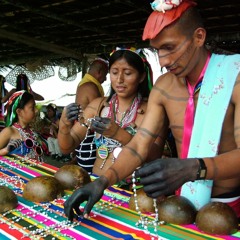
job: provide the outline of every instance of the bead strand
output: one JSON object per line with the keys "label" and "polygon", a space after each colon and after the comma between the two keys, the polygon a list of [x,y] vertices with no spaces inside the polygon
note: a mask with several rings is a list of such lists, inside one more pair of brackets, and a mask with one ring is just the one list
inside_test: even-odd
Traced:
{"label": "bead strand", "polygon": [[153,203],[155,214],[154,220],[150,221],[149,221],[147,216],[144,216],[140,210],[139,206],[138,205],[137,192],[136,183],[135,170],[132,174],[132,186],[134,199],[135,207],[136,210],[139,215],[139,219],[135,226],[137,226],[141,225],[146,232],[149,233],[150,233],[148,229],[148,225],[152,224],[154,228],[154,231],[157,235],[157,227],[159,222],[158,215],[157,199],[153,199]]}

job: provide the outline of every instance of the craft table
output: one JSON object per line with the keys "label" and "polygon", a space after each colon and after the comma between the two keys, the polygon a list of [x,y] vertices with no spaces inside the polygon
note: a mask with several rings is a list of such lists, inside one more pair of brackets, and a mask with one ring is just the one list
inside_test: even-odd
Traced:
{"label": "craft table", "polygon": [[[50,202],[40,203],[36,203],[25,200],[22,196],[23,186],[32,178],[43,175],[48,175],[53,176],[58,169],[55,167],[45,163],[33,162],[29,161],[17,156],[5,157],[0,156],[0,184],[9,187],[17,194],[18,200],[18,204],[17,208],[5,213],[0,214],[0,240],[17,239],[21,239],[25,240],[30,239],[44,239],[48,240],[61,239],[95,239],[99,240],[112,239],[141,239],[145,240],[156,239],[193,239],[240,239],[240,231],[231,236],[213,236],[199,232],[195,225],[182,226],[169,224],[158,226],[156,234],[152,225],[145,231],[141,228],[135,226],[139,218],[137,213],[128,209],[128,201],[131,193],[122,189],[111,187],[105,191],[101,200],[94,206],[89,219],[82,219],[79,221],[69,222],[65,216],[63,210],[63,203],[71,193],[70,191],[65,191],[65,196]],[[148,218],[153,220],[153,217]]]}

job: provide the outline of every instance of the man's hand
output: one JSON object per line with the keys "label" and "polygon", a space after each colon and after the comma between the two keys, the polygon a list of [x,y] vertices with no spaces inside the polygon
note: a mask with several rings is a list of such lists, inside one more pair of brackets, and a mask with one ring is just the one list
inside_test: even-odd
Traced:
{"label": "man's hand", "polygon": [[120,127],[114,121],[109,118],[105,118],[99,117],[96,116],[91,122],[91,128],[94,132],[95,131],[100,134],[103,134],[105,137],[114,138],[117,132]]}
{"label": "man's hand", "polygon": [[158,159],[149,163],[145,164],[141,169],[136,170],[136,177],[140,177],[140,183],[144,186],[144,190],[149,197],[156,198],[160,196],[165,195],[173,194],[175,190],[176,190],[180,187],[186,182],[195,180],[198,168],[198,164],[196,159],[185,159],[169,158],[167,159]]}
{"label": "man's hand", "polygon": [[[86,218],[88,217],[91,210],[96,202],[98,202],[101,198],[103,194],[105,188],[107,188],[108,184],[108,180],[104,177],[103,176],[92,182],[85,185],[85,186],[78,189],[74,191],[72,195],[70,197],[64,204],[64,212],[70,221],[73,221],[73,218],[78,218],[78,216],[82,216]],[[84,202],[84,201],[88,201],[84,209],[83,213],[81,212],[79,208],[80,204]]]}

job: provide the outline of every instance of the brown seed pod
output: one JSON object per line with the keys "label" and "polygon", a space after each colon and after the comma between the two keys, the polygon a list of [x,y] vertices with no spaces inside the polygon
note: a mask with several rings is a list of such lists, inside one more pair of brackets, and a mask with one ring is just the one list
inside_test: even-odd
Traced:
{"label": "brown seed pod", "polygon": [[202,207],[197,214],[196,219],[196,224],[199,229],[204,232],[212,234],[225,235],[229,235],[234,233],[238,231],[238,219],[235,213],[232,208],[225,203],[219,202],[212,202]]}
{"label": "brown seed pod", "polygon": [[64,195],[64,191],[62,186],[59,181],[55,178],[50,176],[41,176],[31,179],[25,186],[23,192],[23,198],[33,202],[46,202],[51,201],[60,197]]}
{"label": "brown seed pod", "polygon": [[[155,212],[154,206],[153,203],[153,199],[147,196],[142,187],[136,191],[137,197],[137,201],[139,209],[142,213],[151,212]],[[129,209],[136,211],[135,200],[133,193],[129,200]]]}
{"label": "brown seed pod", "polygon": [[182,196],[177,196],[173,195],[175,196],[170,196],[166,198],[161,202],[158,205],[159,220],[167,223],[178,224],[189,224],[194,222],[195,220],[196,214],[196,210],[192,203],[186,198]]}
{"label": "brown seed pod", "polygon": [[90,182],[91,182],[91,179],[87,171],[81,167],[77,165],[66,165],[62,167],[55,173],[54,177],[62,184],[62,185],[65,190],[73,190],[77,188],[81,187]]}
{"label": "brown seed pod", "polygon": [[13,209],[17,207],[18,204],[18,200],[16,194],[9,188],[5,186],[0,186],[0,213],[3,213]]}

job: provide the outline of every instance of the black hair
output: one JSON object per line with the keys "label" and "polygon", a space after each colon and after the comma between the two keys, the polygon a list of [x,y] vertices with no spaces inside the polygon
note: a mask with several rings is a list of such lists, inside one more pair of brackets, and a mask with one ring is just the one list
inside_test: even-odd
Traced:
{"label": "black hair", "polygon": [[95,70],[97,71],[101,71],[105,70],[103,71],[108,71],[108,66],[107,62],[102,61],[104,60],[99,60],[97,59],[95,60],[90,64],[89,71]]}
{"label": "black hair", "polygon": [[[141,76],[145,72],[145,64],[141,56],[134,52],[130,50],[117,50],[110,56],[109,61],[109,71],[111,67],[115,62],[116,61],[123,58],[127,61],[128,64],[138,71]],[[148,98],[150,91],[148,87],[148,75],[146,72],[146,75],[144,79],[139,85],[138,91],[142,96],[144,98]],[[115,93],[115,92],[113,88],[111,86],[110,94],[108,98],[108,102]]]}
{"label": "black hair", "polygon": [[51,109],[53,111],[54,115],[54,117],[57,117],[57,106],[55,104],[51,103],[47,105],[46,108],[47,109]]}
{"label": "black hair", "polygon": [[46,108],[47,109],[51,108],[55,113],[57,110],[57,106],[55,104],[51,103],[47,105]]}
{"label": "black hair", "polygon": [[23,109],[28,102],[32,100],[34,100],[34,96],[30,93],[26,91],[27,92],[24,92],[18,106],[18,108]]}
{"label": "black hair", "polygon": [[186,10],[176,23],[182,33],[183,34],[189,37],[191,37],[195,30],[200,27],[203,28],[204,28],[204,22],[200,14],[198,9],[195,7],[190,7],[190,8]]}

